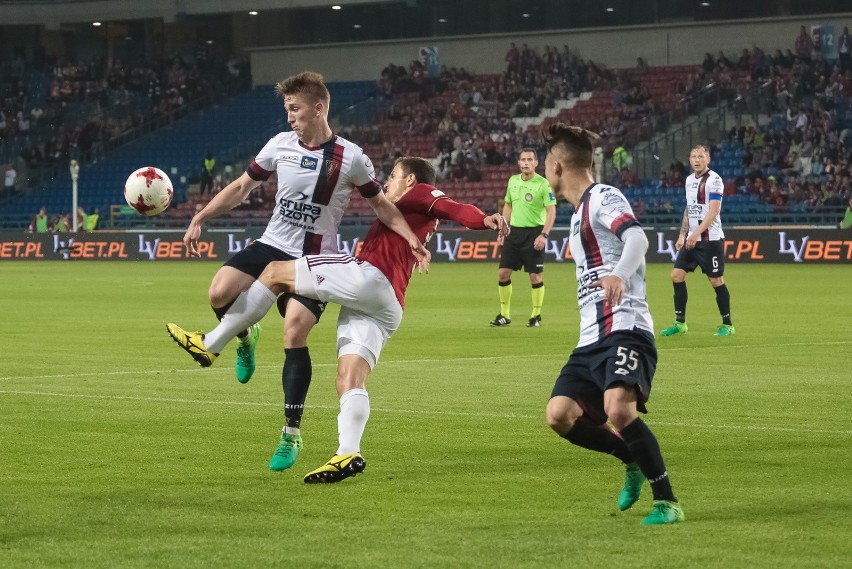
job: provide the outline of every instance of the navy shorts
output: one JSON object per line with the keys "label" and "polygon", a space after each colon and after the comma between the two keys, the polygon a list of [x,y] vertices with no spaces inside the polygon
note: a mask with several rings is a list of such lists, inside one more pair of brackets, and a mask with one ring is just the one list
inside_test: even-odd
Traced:
{"label": "navy shorts", "polygon": [[637,409],[643,413],[648,413],[645,404],[650,396],[651,386],[657,363],[657,352],[652,334],[636,328],[632,331],[616,331],[596,343],[576,348],[572,353],[556,381],[550,396],[566,396],[576,401],[584,411],[584,415],[594,424],[603,424],[608,419],[604,410],[603,394],[606,390],[619,384],[634,387],[637,393]]}
{"label": "navy shorts", "polygon": [[724,244],[722,240],[715,240],[713,241],[698,241],[693,249],[687,250],[684,246],[679,250],[674,265],[675,268],[681,269],[687,272],[693,272],[696,267],[700,267],[703,273],[709,277],[721,277],[724,273]]}
{"label": "navy shorts", "polygon": [[[254,240],[252,243],[226,261],[223,266],[229,266],[252,276],[257,279],[270,262],[295,260],[297,258],[272,246]],[[299,295],[291,294],[281,294],[276,301],[280,316],[285,317],[287,301],[291,298],[301,303],[313,313],[318,321],[328,304]]]}
{"label": "navy shorts", "polygon": [[522,266],[527,273],[542,273],[544,264],[544,250],[535,250],[534,245],[535,240],[541,233],[543,226],[536,227],[512,227],[510,234],[506,237],[502,247],[499,268],[507,268],[517,272]]}

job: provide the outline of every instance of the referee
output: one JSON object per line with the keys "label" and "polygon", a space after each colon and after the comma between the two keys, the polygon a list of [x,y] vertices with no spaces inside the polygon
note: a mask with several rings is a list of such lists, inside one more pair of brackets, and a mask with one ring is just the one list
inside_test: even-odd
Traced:
{"label": "referee", "polygon": [[527,327],[537,327],[541,326],[541,311],[544,295],[544,284],[542,278],[545,245],[555,221],[556,199],[546,179],[534,171],[538,165],[537,153],[533,148],[520,149],[518,163],[520,173],[511,176],[508,182],[503,214],[512,231],[505,239],[501,236],[498,240],[502,246],[498,280],[498,289],[500,301],[500,312],[489,324],[494,327],[508,326],[511,322],[510,306],[512,293],[511,274],[522,267],[529,275],[531,284],[532,312]]}

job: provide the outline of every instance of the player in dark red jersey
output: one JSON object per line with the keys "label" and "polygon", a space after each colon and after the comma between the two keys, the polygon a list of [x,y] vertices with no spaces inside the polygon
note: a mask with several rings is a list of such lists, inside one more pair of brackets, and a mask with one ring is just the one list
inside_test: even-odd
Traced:
{"label": "player in dark red jersey", "polygon": [[[336,482],[363,471],[366,463],[360,453],[360,443],[370,412],[366,381],[385,344],[401,322],[406,289],[415,268],[428,269],[428,258],[418,261],[407,241],[378,220],[371,227],[356,258],[343,254],[309,255],[293,261],[271,262],[248,290],[239,296],[214,330],[205,335],[187,332],[170,323],[185,340],[177,342],[204,367],[209,366],[224,347],[237,333],[261,319],[274,304],[279,293],[294,293],[324,302],[333,302],[341,305],[337,331],[338,355],[337,389],[340,399],[340,412],[338,416],[339,446],[334,456],[325,464],[305,476],[305,483]],[[385,188],[388,200],[395,204],[419,240],[425,244],[437,228],[440,219],[453,220],[471,229],[495,229],[506,235],[508,227],[500,214],[487,215],[473,205],[455,202],[434,186],[435,172],[431,163],[423,158],[403,157],[396,161]]]}

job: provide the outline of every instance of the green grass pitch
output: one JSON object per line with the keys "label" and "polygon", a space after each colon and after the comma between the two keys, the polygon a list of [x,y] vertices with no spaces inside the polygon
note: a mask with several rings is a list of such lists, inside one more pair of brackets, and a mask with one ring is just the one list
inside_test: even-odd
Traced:
{"label": "green grass pitch", "polygon": [[[72,567],[99,568],[131,567],[454,568],[586,567],[807,568],[847,566],[852,556],[852,401],[849,397],[852,309],[849,266],[729,265],[727,273],[737,334],[729,339],[712,336],[719,319],[713,293],[702,274],[689,276],[688,335],[657,339],[660,358],[647,420],[657,435],[688,522],[674,527],[639,526],[652,505],[648,486],[634,509],[619,514],[615,502],[624,471],[614,458],[578,449],[551,433],[543,417],[552,383],[577,340],[578,325],[573,264],[548,264],[542,328],[526,329],[530,300],[526,275],[516,273],[511,327],[497,330],[486,325],[497,313],[496,266],[435,264],[430,274],[413,276],[402,327],[389,343],[368,385],[373,411],[361,448],[368,464],[364,474],[335,485],[306,486],[302,475],[326,461],[337,448],[334,337],[336,310],[331,307],[311,336],[314,376],[303,426],[305,449],[291,472],[271,473],[266,466],[283,423],[280,365],[283,358],[280,317],[268,315],[258,350],[259,369],[248,385],[233,380],[233,344],[210,369],[201,369],[166,336],[164,322],[173,320],[190,329],[209,329],[215,323],[205,296],[217,263],[2,262],[0,274],[0,568]],[[670,266],[651,265],[648,272],[649,298],[658,331],[671,322]]]}

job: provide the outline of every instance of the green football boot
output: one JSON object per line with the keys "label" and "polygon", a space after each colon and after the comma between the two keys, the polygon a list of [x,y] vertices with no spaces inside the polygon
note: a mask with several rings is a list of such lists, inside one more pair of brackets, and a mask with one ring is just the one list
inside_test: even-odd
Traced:
{"label": "green football boot", "polygon": [[633,463],[626,466],[626,476],[624,485],[618,496],[618,506],[620,511],[628,510],[639,498],[644,483],[646,479],[637,464]]}
{"label": "green football boot", "polygon": [[680,503],[662,500],[655,500],[653,506],[651,513],[647,517],[642,520],[641,524],[646,525],[655,525],[672,524],[684,521],[685,517],[682,509]]}
{"label": "green football boot", "polygon": [[685,322],[681,322],[675,321],[672,325],[665,329],[660,332],[664,336],[668,336],[685,334],[688,330],[687,324]]}
{"label": "green football boot", "polygon": [[282,433],[276,450],[270,460],[269,465],[270,470],[275,471],[282,471],[291,468],[295,462],[303,446],[303,442],[300,435],[293,435],[286,433]]}
{"label": "green football boot", "polygon": [[235,362],[235,367],[236,379],[241,383],[245,384],[251,379],[256,367],[254,353],[255,355],[255,347],[260,335],[262,329],[259,323],[257,323],[248,328],[248,335],[244,338],[238,340]]}
{"label": "green football boot", "polygon": [[715,331],[714,336],[731,336],[735,334],[735,329],[733,325],[722,324],[718,327],[716,333]]}

